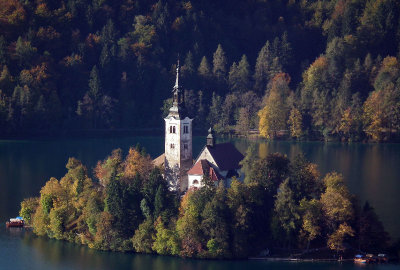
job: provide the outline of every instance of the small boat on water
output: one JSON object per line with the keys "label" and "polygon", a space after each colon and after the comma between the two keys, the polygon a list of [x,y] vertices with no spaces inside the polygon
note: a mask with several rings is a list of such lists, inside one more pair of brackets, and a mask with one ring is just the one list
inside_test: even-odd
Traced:
{"label": "small boat on water", "polygon": [[6,222],[6,226],[7,228],[14,227],[24,227],[24,221],[22,217],[15,217],[17,218],[12,218],[8,221]]}
{"label": "small boat on water", "polygon": [[381,263],[387,263],[389,260],[388,256],[385,254],[378,254],[378,262]]}
{"label": "small boat on water", "polygon": [[355,263],[369,264],[378,263],[387,263],[389,260],[386,254],[378,254],[378,256],[376,256],[372,254],[366,254],[365,256],[363,255],[357,254],[359,255],[355,255],[354,260]]}
{"label": "small boat on water", "polygon": [[368,254],[364,257],[366,257],[367,263],[375,263],[377,262],[377,258],[372,254]]}
{"label": "small boat on water", "polygon": [[367,263],[367,259],[362,255],[358,254],[356,256],[355,254],[354,262],[356,263],[360,263],[364,264]]}

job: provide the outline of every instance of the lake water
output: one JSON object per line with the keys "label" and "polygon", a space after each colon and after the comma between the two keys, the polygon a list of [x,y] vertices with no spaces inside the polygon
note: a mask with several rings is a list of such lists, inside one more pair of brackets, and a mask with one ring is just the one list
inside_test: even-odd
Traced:
{"label": "lake water", "polygon": [[[192,270],[197,269],[268,269],[349,269],[358,268],[351,263],[291,263],[256,261],[212,261],[192,260],[158,256],[101,252],[68,243],[36,237],[22,229],[7,229],[2,225],[9,217],[17,216],[20,202],[25,197],[38,195],[41,187],[51,177],[61,178],[66,172],[65,165],[69,157],[73,156],[79,159],[91,170],[99,159],[104,159],[114,148],[121,148],[126,154],[129,147],[141,143],[154,158],[162,153],[164,143],[162,137],[131,137],[125,138],[75,139],[36,140],[22,141],[0,141],[0,269],[31,269],[35,270],[60,269],[184,269]],[[233,142],[240,151],[244,152],[250,143],[257,143],[260,157],[272,152],[283,152],[291,158],[302,151],[309,160],[317,164],[323,174],[335,170],[343,174],[351,191],[358,195],[362,203],[368,200],[374,207],[393,239],[400,239],[400,195],[400,144],[353,144],[306,142],[277,142],[251,141],[235,138]],[[194,137],[194,157],[199,153],[205,142],[205,137]],[[381,269],[400,269],[400,265],[374,265],[366,268]]]}

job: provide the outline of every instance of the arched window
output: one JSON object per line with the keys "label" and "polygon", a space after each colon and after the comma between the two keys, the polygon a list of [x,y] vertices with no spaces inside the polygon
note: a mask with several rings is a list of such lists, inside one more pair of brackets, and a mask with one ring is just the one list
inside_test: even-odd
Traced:
{"label": "arched window", "polygon": [[193,185],[198,185],[199,184],[198,180],[194,180],[193,183]]}
{"label": "arched window", "polygon": [[176,133],[176,128],[177,127],[173,126],[173,133]]}
{"label": "arched window", "polygon": [[172,126],[169,127],[169,132],[172,133]]}

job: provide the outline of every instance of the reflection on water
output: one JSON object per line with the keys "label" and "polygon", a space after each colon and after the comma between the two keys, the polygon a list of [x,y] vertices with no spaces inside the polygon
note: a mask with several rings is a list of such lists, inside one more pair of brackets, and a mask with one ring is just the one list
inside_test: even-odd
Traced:
{"label": "reflection on water", "polygon": [[[166,269],[171,270],[240,270],[244,269],[251,270],[331,270],[339,269],[348,270],[359,269],[359,266],[352,263],[340,263],[334,262],[330,263],[284,262],[271,262],[259,260],[243,260],[235,261],[201,260],[187,259],[165,256],[136,254],[132,253],[105,252],[93,250],[86,247],[62,241],[53,240],[45,238],[34,236],[32,232],[16,228],[8,229],[0,228],[0,269],[28,270],[82,270],[87,269],[106,270],[143,269],[162,270]],[[388,270],[400,269],[399,265],[368,265],[367,269]]]}

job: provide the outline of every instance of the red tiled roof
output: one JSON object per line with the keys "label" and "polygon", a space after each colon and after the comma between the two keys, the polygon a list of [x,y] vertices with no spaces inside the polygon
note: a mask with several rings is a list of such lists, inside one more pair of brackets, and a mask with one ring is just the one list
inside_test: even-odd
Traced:
{"label": "red tiled roof", "polygon": [[210,167],[209,174],[210,179],[213,181],[217,181],[223,179],[223,178],[218,172],[213,169],[215,168]]}
{"label": "red tiled roof", "polygon": [[204,175],[208,174],[211,180],[216,181],[223,179],[223,177],[215,170],[214,169],[206,159],[201,159],[203,160],[199,160],[188,172],[189,175]]}
{"label": "red tiled roof", "polygon": [[201,160],[196,163],[195,164],[188,172],[188,174],[195,175],[203,175],[204,170],[204,166],[205,166],[209,165],[205,163],[208,163],[207,160]]}

